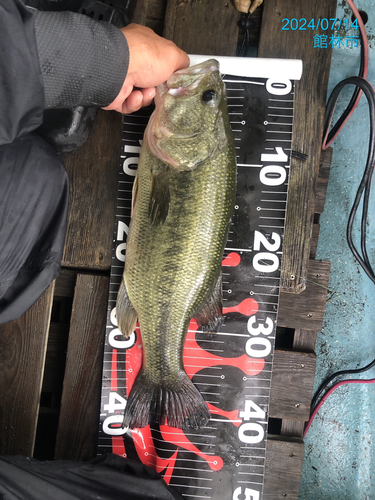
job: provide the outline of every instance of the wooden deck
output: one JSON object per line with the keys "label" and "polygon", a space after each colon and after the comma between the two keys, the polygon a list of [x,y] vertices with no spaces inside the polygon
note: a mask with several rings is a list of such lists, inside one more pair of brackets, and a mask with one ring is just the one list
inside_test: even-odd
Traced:
{"label": "wooden deck", "polygon": [[[61,275],[26,314],[19,320],[0,326],[0,453],[28,455],[43,459],[87,459],[95,456],[99,416],[102,358],[113,235],[118,166],[121,143],[121,115],[100,110],[88,141],[80,150],[64,158],[71,182],[69,222]],[[300,58],[304,63],[304,73],[296,91],[293,149],[308,155],[307,161],[292,159],[283,262],[283,289],[281,293],[271,390],[264,499],[298,498],[304,448],[301,432],[309,415],[315,369],[315,340],[323,322],[330,267],[329,263],[314,260],[319,232],[319,216],[323,211],[329,171],[331,151],[320,152],[324,106],[330,63],[330,49],[313,49],[312,33],[304,31],[281,31],[283,18],[329,18],[334,16],[336,0],[320,1],[265,0],[263,14],[257,13],[260,32],[258,56]],[[148,25],[173,40],[190,53],[235,55],[238,39],[243,36],[236,24],[240,16],[229,0],[138,0],[134,21]]]}

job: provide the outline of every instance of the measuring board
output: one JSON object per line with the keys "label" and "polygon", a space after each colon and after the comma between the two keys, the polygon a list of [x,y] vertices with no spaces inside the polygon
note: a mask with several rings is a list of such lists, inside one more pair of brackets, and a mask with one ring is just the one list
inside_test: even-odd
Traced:
{"label": "measuring board", "polygon": [[[207,402],[212,418],[204,429],[186,431],[163,425],[130,430],[121,428],[126,400],[142,362],[142,341],[138,326],[127,341],[118,331],[115,312],[116,300],[125,261],[126,241],[130,220],[132,186],[137,167],[144,132],[152,109],[143,109],[132,115],[124,116],[121,159],[105,344],[98,453],[114,453],[143,462],[153,468],[186,499],[206,499],[261,500],[263,487],[269,398],[279,294],[280,275],[291,149],[294,99],[294,81],[301,77],[302,61],[249,58],[217,57],[227,89],[228,109],[236,146],[237,164],[237,188],[236,203],[223,259],[223,301],[224,323],[218,334],[207,334],[199,330],[193,319],[189,326],[183,356],[185,370]],[[193,65],[214,56],[190,56]]]}

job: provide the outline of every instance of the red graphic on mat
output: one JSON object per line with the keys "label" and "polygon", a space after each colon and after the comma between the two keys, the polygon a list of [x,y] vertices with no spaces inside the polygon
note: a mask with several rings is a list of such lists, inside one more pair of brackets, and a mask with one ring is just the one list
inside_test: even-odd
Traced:
{"label": "red graphic on mat", "polygon": [[[134,444],[136,448],[140,460],[146,465],[150,466],[159,473],[165,471],[164,476],[165,480],[171,477],[176,462],[179,449],[178,446],[172,456],[168,458],[163,458],[158,455],[151,432],[150,425],[142,429],[134,429],[131,431]],[[112,436],[112,452],[121,456],[127,457],[124,443],[122,436]]]}
{"label": "red graphic on mat", "polygon": [[131,387],[132,387],[136,377],[142,365],[143,352],[142,345],[142,341],[141,337],[139,324],[137,322],[136,333],[136,342],[132,348],[127,351],[126,360],[126,364],[127,396],[129,395]]}
{"label": "red graphic on mat", "polygon": [[217,471],[221,469],[224,465],[223,461],[221,457],[212,455],[208,455],[202,452],[187,438],[182,429],[171,428],[167,425],[160,425],[160,431],[162,436],[165,441],[176,443],[179,447],[194,453],[205,460],[209,466],[213,471]]}
{"label": "red graphic on mat", "polygon": [[[256,375],[262,371],[264,367],[264,359],[258,359],[250,358],[247,354],[237,357],[230,357],[232,358],[218,356],[202,349],[195,339],[195,333],[198,328],[198,326],[194,319],[190,323],[185,343],[183,354],[183,360],[185,369],[187,374],[191,379],[199,370],[206,368],[223,365],[228,366],[234,366],[240,369],[247,375],[253,376]],[[254,309],[254,314],[259,308]]]}
{"label": "red graphic on mat", "polygon": [[[165,471],[164,479],[169,482],[177,457],[179,447],[180,448],[190,451],[206,461],[210,468],[215,471],[220,470],[223,466],[223,460],[218,456],[207,455],[197,448],[186,436],[183,430],[170,427],[166,425],[160,425],[160,431],[163,439],[177,446],[175,453],[169,458],[160,457],[155,446],[151,431],[150,426],[140,429],[131,430],[135,448],[139,457],[142,462],[152,467],[158,472]],[[185,369],[190,379],[202,369],[220,365],[229,366],[234,366],[242,370],[246,375],[253,376],[258,374],[264,369],[264,360],[250,358],[245,354],[239,357],[229,358],[218,356],[202,349],[196,341],[195,335],[198,325],[193,319],[190,323],[185,344],[183,356]],[[137,342],[127,353],[127,361],[126,365],[127,375],[127,392],[129,393],[142,363],[140,355],[141,341],[141,336],[137,326]],[[234,426],[238,426],[243,422],[238,416],[239,410],[225,411],[209,403],[207,403],[212,416],[227,418]],[[120,454],[126,453],[122,438],[113,440],[113,452]],[[258,310],[257,303],[253,300],[251,314],[255,314]],[[245,310],[250,311],[248,304]]]}
{"label": "red graphic on mat", "polygon": [[[140,460],[144,463],[152,467],[158,472],[163,474],[165,480],[169,483],[176,462],[179,449],[190,451],[205,461],[212,470],[217,471],[224,467],[222,457],[205,454],[195,444],[191,442],[182,429],[173,428],[166,425],[159,425],[160,433],[163,440],[176,446],[175,452],[167,459],[160,456],[149,426],[141,429],[132,429],[133,442]],[[199,327],[195,320],[191,320],[188,330],[183,353],[183,361],[186,372],[191,379],[202,369],[220,366],[235,366],[248,376],[254,376],[260,373],[264,367],[264,360],[251,358],[245,354],[235,357],[218,356],[202,348],[195,339],[196,332]],[[129,394],[136,377],[142,365],[142,343],[139,326],[136,329],[137,337],[135,345],[127,351],[126,364],[127,394]],[[235,306],[223,308],[223,314],[236,312],[246,316],[254,315],[258,310],[258,304],[253,298],[247,298]],[[211,414],[215,417],[223,417],[237,427],[243,422],[239,417],[239,410],[225,411],[207,402]],[[112,451],[118,455],[127,456],[122,436],[112,436]],[[240,262],[240,256],[232,251],[223,261],[223,265],[230,267],[237,266]],[[112,376],[111,389],[116,391],[117,385],[113,381],[117,376],[117,354],[114,349],[112,360]]]}
{"label": "red graphic on mat", "polygon": [[135,429],[131,430],[134,443],[138,453],[139,457],[143,463],[152,467],[159,473],[165,470],[164,479],[172,473],[176,461],[179,448],[192,452],[201,458],[205,460],[212,470],[220,470],[223,466],[223,461],[220,457],[206,454],[199,450],[186,436],[183,430],[169,427],[168,425],[160,425],[160,433],[164,441],[175,444],[177,447],[172,456],[168,458],[163,458],[158,455],[151,432],[150,426],[140,429]]}
{"label": "red graphic on mat", "polygon": [[[123,457],[127,456],[125,449],[124,441],[122,436],[112,436],[112,452]],[[117,426],[120,427],[120,424]]]}
{"label": "red graphic on mat", "polygon": [[241,425],[242,421],[243,420],[239,418],[239,410],[225,411],[216,407],[210,403],[207,403],[207,405],[211,414],[215,416],[222,416],[231,421],[233,425],[237,426]]}
{"label": "red graphic on mat", "polygon": [[241,258],[239,254],[234,252],[230,252],[227,257],[222,261],[222,265],[225,266],[230,267],[234,267],[240,264],[241,260]]}
{"label": "red graphic on mat", "polygon": [[248,299],[245,299],[240,303],[232,307],[223,307],[223,313],[226,314],[232,312],[238,312],[246,316],[250,316],[254,314],[258,311],[258,304],[255,300],[251,298],[246,298]]}
{"label": "red graphic on mat", "polygon": [[[202,452],[189,440],[181,429],[170,428],[167,424],[160,426],[160,432],[163,440],[177,445],[176,449],[172,456],[165,458],[160,457],[155,446],[150,426],[140,429],[134,429],[131,431],[134,444],[140,460],[145,464],[153,468],[159,473],[165,471],[163,475],[164,479],[169,483],[176,462],[179,449],[180,448],[190,451],[202,458],[207,462],[211,469],[215,471],[220,470],[223,466],[223,460],[218,456],[208,455]],[[126,457],[126,452],[124,442],[122,436],[112,436],[112,449],[113,453]]]}

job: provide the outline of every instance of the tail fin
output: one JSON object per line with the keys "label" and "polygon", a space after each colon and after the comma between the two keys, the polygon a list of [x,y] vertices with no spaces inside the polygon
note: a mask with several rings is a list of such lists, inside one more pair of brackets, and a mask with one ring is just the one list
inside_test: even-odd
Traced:
{"label": "tail fin", "polygon": [[206,403],[203,398],[185,372],[181,371],[177,380],[166,387],[161,384],[156,385],[150,381],[145,371],[141,370],[136,379],[128,399],[125,411],[123,426],[133,428],[141,428],[151,424],[158,424],[162,425],[166,423],[171,427],[184,428],[192,427],[190,428],[198,429],[205,426],[210,418],[210,413]]}

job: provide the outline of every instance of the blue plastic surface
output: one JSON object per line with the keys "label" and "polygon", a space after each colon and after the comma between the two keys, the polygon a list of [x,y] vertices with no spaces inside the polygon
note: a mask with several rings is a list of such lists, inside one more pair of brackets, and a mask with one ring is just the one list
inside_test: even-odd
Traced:
{"label": "blue plastic surface", "polygon": [[[367,101],[363,96],[357,109],[333,144],[333,157],[324,212],[320,220],[321,225],[317,258],[331,261],[331,271],[328,298],[323,329],[319,334],[316,347],[317,363],[314,391],[327,376],[339,370],[363,367],[375,358],[375,286],[367,277],[349,250],[346,240],[346,227],[349,214],[366,162],[369,131],[369,118]],[[375,385],[352,384],[340,387],[328,398],[315,419],[305,439],[305,453],[299,500],[375,500],[375,476],[374,472],[375,454],[374,434],[375,412]],[[330,76],[329,93],[341,80],[358,74],[360,55],[359,48],[347,48],[334,46]],[[375,61],[374,46],[375,20],[375,2],[370,0],[355,1],[356,7],[367,12],[369,18],[366,26],[370,43],[369,82],[375,84]],[[375,194],[371,195],[369,212],[367,245],[370,259],[375,267]],[[352,14],[345,1],[339,1],[336,17],[350,19]],[[348,86],[340,99],[336,116],[345,108],[354,89]],[[350,378],[375,378],[375,368],[367,372]],[[357,217],[355,235],[358,243],[359,231],[359,219]],[[341,29],[341,37],[347,33]]]}

